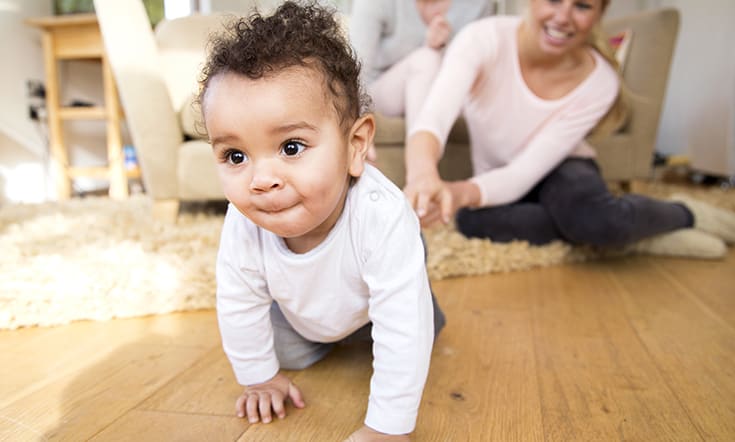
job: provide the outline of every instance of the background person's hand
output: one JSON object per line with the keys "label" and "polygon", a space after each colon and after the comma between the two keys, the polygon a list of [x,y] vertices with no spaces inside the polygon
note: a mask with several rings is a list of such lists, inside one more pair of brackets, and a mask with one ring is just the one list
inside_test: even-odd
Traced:
{"label": "background person's hand", "polygon": [[247,416],[249,423],[256,423],[259,421],[266,423],[271,422],[273,413],[279,418],[283,418],[286,416],[285,407],[285,402],[288,397],[297,408],[303,408],[305,405],[301,392],[287,377],[279,372],[270,380],[266,382],[246,387],[244,391],[236,402],[236,413],[239,418]]}
{"label": "background person's hand", "polygon": [[448,42],[451,35],[451,26],[444,15],[435,15],[429,23],[425,38],[425,42],[427,46],[433,49],[442,49]]}
{"label": "background person's hand", "polygon": [[451,192],[444,181],[435,173],[425,173],[413,179],[407,183],[404,189],[404,193],[420,219],[422,227],[429,227],[439,221],[445,224],[449,222],[453,205]]}

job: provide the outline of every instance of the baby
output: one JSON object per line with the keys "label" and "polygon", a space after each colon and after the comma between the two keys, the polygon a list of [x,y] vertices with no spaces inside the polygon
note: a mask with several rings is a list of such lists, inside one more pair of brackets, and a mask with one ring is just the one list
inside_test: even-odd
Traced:
{"label": "baby", "polygon": [[228,26],[228,32],[213,38],[202,76],[199,100],[225,196],[230,203],[223,227],[217,263],[217,311],[224,349],[245,392],[236,400],[236,413],[254,423],[285,417],[285,403],[288,398],[298,409],[305,405],[301,391],[280,370],[304,369],[325,357],[334,344],[350,337],[372,339],[374,362],[365,425],[354,432],[351,440],[406,440],[413,430],[429,366],[433,339],[445,322],[430,290],[418,220],[402,192],[364,159],[376,132],[373,116],[365,111],[367,100],[359,86],[360,67],[331,10],[312,4],[283,3],[271,16],[251,15]]}

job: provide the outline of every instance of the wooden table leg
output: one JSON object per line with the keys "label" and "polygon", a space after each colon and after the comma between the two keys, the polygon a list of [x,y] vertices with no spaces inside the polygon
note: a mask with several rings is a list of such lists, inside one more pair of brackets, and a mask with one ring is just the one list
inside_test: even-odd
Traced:
{"label": "wooden table leg", "polygon": [[59,200],[68,200],[71,195],[71,185],[68,173],[68,155],[63,141],[62,126],[60,112],[60,105],[57,61],[54,50],[54,43],[52,34],[45,30],[42,35],[42,41],[46,79],[46,100],[48,116],[50,157],[51,163],[50,167]]}
{"label": "wooden table leg", "polygon": [[109,192],[110,197],[116,199],[124,199],[128,197],[128,185],[126,172],[124,162],[124,158],[121,134],[120,113],[120,108],[118,100],[118,94],[113,75],[107,57],[103,56],[102,61],[104,96],[107,119],[107,146],[108,156],[109,178],[110,183]]}

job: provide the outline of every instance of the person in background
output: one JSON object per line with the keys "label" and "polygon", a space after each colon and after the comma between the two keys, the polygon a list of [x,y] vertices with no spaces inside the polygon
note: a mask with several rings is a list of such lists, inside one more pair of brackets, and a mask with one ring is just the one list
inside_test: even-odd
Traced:
{"label": "person in background", "polygon": [[225,196],[230,202],[222,230],[217,261],[217,312],[224,350],[244,391],[236,401],[236,413],[254,423],[286,417],[285,404],[288,399],[298,408],[306,406],[301,390],[280,370],[305,368],[324,358],[335,345],[347,339],[373,341],[373,371],[364,425],[353,433],[350,440],[405,440],[414,429],[429,365],[433,340],[445,322],[430,290],[418,219],[399,188],[363,160],[374,136],[374,117],[366,111],[367,97],[360,91],[359,66],[332,10],[310,3],[284,2],[270,17],[253,14],[232,23],[224,34],[212,38],[209,57],[203,71],[199,101]]}
{"label": "person in background", "polygon": [[[410,132],[406,149],[406,184],[404,191],[426,227],[438,221],[449,222],[454,215],[457,228],[463,235],[503,242],[519,239],[538,245],[557,240],[606,248],[629,248],[643,252],[712,258],[724,256],[726,242],[735,243],[735,214],[680,195],[677,201],[662,201],[635,194],[616,196],[609,191],[595,161],[595,152],[584,140],[591,133],[607,134],[625,121],[625,102],[614,59],[598,26],[610,0],[530,0],[525,16],[490,17],[468,25],[456,37],[447,49],[442,67]],[[444,182],[436,169],[450,128],[462,111],[470,133],[473,176],[467,180]]]}
{"label": "person in background", "polygon": [[[350,14],[349,29],[350,40],[362,63],[362,79],[373,102],[375,111],[390,117],[405,117],[408,128],[412,124],[428,92],[441,64],[443,50],[457,30],[473,21],[491,14],[493,2],[484,0],[354,0]],[[375,160],[375,152],[372,148],[368,154],[368,160]]]}

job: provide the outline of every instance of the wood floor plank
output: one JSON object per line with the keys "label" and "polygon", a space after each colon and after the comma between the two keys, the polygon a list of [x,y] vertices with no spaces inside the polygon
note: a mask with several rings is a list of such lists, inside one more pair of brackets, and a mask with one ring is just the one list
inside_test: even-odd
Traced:
{"label": "wood floor plank", "polygon": [[695,296],[700,301],[706,305],[710,312],[719,317],[722,323],[731,327],[735,327],[735,250],[730,251],[724,261],[717,261],[674,259],[659,259],[650,262],[663,271],[669,280],[681,284],[687,293]]}
{"label": "wood floor plank", "polygon": [[87,321],[76,322],[69,325],[49,328],[31,328],[0,332],[0,353],[9,362],[0,364],[0,408],[29,393],[68,375],[83,370],[97,360],[101,360],[116,348],[128,342],[141,341],[153,333],[157,336],[155,345],[206,347],[218,345],[219,337],[214,311],[204,312],[192,312],[185,316],[178,314],[99,322]]}
{"label": "wood floor plank", "polygon": [[618,290],[609,287],[609,273],[616,263],[606,262],[551,268],[538,271],[529,279],[533,282],[528,288],[535,296],[534,328],[546,439],[552,441],[587,440],[696,440],[700,437],[668,386],[660,381],[659,371],[630,325]]}
{"label": "wood floor plank", "polygon": [[90,441],[110,442],[151,441],[234,441],[241,435],[244,429],[241,421],[233,416],[229,417],[190,414],[170,413],[151,411],[134,410],[93,437]]}
{"label": "wood floor plank", "polygon": [[[187,316],[191,329],[182,327],[181,317],[156,317],[94,323],[80,323],[59,328],[59,332],[47,334],[48,341],[36,343],[40,348],[17,349],[15,357],[3,365],[5,384],[15,388],[0,407],[0,434],[14,435],[31,431],[49,438],[65,440],[85,440],[116,419],[154,392],[184,368],[190,366],[205,354],[218,340],[206,345],[205,335],[217,337],[207,330],[212,326],[211,313],[206,315],[194,314]],[[60,354],[66,354],[60,361],[52,357]],[[47,351],[36,354],[30,353],[42,348]],[[172,334],[160,334],[155,331],[167,331]]]}
{"label": "wood floor plank", "polygon": [[195,364],[177,376],[137,407],[140,410],[183,413],[228,416],[235,416],[235,400],[243,390],[237,383],[230,364],[221,346],[214,347],[201,359]]}
{"label": "wood floor plank", "polygon": [[447,317],[447,325],[436,342],[431,369],[425,390],[416,433],[416,440],[507,441],[512,440],[530,441],[543,439],[538,390],[536,383],[533,345],[526,294],[517,286],[526,280],[519,272],[460,279],[433,284],[439,302]]}
{"label": "wood floor plank", "polygon": [[[688,290],[683,283],[673,283],[661,269],[646,258],[626,260],[614,279],[624,290],[624,301],[633,326],[658,367],[663,380],[668,384],[704,440],[735,441],[735,334],[731,328],[715,319],[710,309],[705,309]],[[723,284],[716,292],[708,296],[733,297],[733,291],[728,284]]]}

